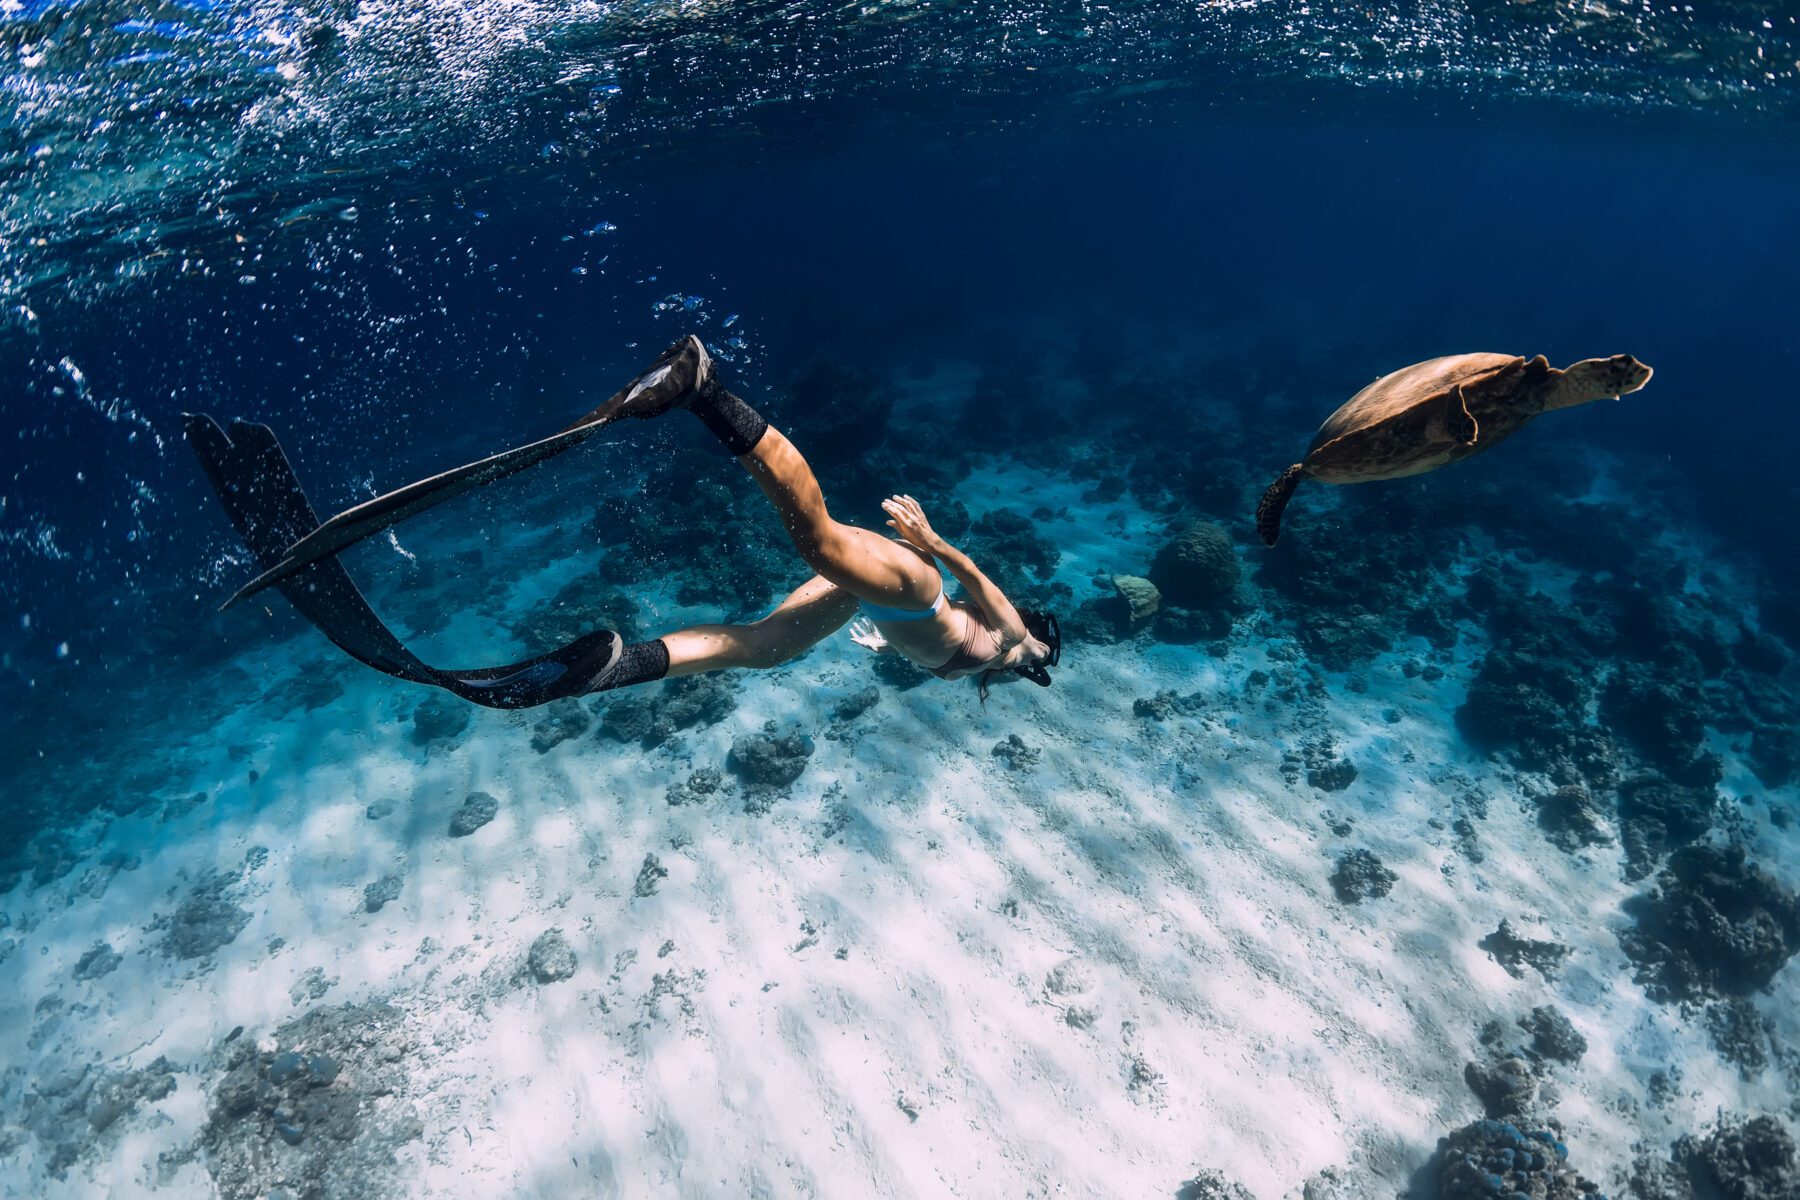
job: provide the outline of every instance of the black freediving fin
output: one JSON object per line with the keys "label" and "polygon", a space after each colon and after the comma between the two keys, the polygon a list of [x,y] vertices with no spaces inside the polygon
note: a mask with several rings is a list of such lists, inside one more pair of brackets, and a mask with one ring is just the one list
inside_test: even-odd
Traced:
{"label": "black freediving fin", "polygon": [[609,399],[550,436],[409,484],[353,507],[308,530],[281,553],[263,561],[264,571],[225,602],[223,609],[283,581],[320,559],[339,554],[355,543],[474,488],[502,479],[572,448],[619,418],[627,401],[637,395],[640,385],[666,364],[683,342],[678,342],[658,360],[657,366],[630,381]]}
{"label": "black freediving fin", "polygon": [[265,570],[225,602],[224,609],[305,569],[310,564],[342,552],[350,546],[397,523],[466,492],[528,468],[577,445],[604,427],[607,420],[576,424],[552,436],[428,477],[357,505],[330,518],[284,546],[281,552],[265,562]]}
{"label": "black freediving fin", "polygon": [[[400,679],[439,686],[471,702],[494,708],[524,708],[598,689],[615,667],[624,646],[613,630],[593,631],[550,653],[501,667],[449,670],[428,666],[405,647],[368,604],[338,558],[328,555],[300,563],[274,582],[295,608],[342,650],[372,668]],[[318,527],[316,516],[272,431],[266,426],[237,420],[226,433],[209,415],[184,414],[185,431],[232,522],[258,562],[265,569],[291,555],[289,548]]]}

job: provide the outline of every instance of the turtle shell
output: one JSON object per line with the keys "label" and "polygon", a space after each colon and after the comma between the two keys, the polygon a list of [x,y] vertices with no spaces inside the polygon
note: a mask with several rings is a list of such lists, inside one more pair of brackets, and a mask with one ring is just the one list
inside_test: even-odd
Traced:
{"label": "turtle shell", "polygon": [[[1436,358],[1397,370],[1365,386],[1323,423],[1308,448],[1303,464],[1308,473],[1326,482],[1341,483],[1387,479],[1426,472],[1493,445],[1537,414],[1537,406],[1513,402],[1531,374],[1523,357],[1488,353],[1473,353]],[[1450,392],[1461,384],[1464,402],[1480,428],[1474,444],[1458,442],[1445,415]]]}

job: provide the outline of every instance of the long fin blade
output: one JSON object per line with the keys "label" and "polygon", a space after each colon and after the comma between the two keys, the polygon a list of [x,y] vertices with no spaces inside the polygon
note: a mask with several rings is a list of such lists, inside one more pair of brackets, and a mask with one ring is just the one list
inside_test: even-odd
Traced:
{"label": "long fin blade", "polygon": [[416,481],[338,513],[286,546],[280,558],[225,603],[230,606],[288,578],[320,559],[338,554],[366,538],[455,497],[538,464],[588,439],[611,422],[598,421],[569,428],[550,437]]}

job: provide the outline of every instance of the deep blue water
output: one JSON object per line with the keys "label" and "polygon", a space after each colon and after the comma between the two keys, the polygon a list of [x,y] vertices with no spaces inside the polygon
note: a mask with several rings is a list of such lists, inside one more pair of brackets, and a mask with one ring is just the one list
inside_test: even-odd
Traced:
{"label": "deep blue water", "polygon": [[[75,304],[49,288],[23,296],[36,316],[5,341],[16,454],[6,473],[8,639],[13,682],[53,667],[58,645],[90,661],[130,652],[129,622],[191,596],[226,539],[174,423],[183,409],[262,418],[280,429],[323,509],[553,427],[633,371],[646,350],[684,329],[742,338],[741,380],[767,387],[819,351],[882,367],[956,354],[987,362],[1024,361],[1048,348],[1110,366],[1196,344],[1256,376],[1197,381],[1211,406],[1256,406],[1271,391],[1338,397],[1397,364],[1471,347],[1546,354],[1558,362],[1627,350],[1653,363],[1658,379],[1621,414],[1584,411],[1550,434],[1667,455],[1749,552],[1767,551],[1796,515],[1796,490],[1781,466],[1797,355],[1800,186],[1793,130],[1708,114],[1653,117],[1530,104],[1350,97],[1247,108],[1160,106],[1137,122],[1074,122],[1063,115],[1005,131],[936,136],[933,127],[840,123],[816,146],[788,133],[760,148],[737,139],[619,164],[577,195],[566,180],[391,207],[359,197],[355,221],[329,215],[278,228],[207,279],[148,277]],[[1786,554],[1762,554],[1771,576],[1792,579]],[[1157,396],[1117,395],[1108,408],[1154,407]],[[1283,416],[1288,437],[1303,447],[1308,423]],[[46,530],[54,552],[33,554],[28,542]]]}

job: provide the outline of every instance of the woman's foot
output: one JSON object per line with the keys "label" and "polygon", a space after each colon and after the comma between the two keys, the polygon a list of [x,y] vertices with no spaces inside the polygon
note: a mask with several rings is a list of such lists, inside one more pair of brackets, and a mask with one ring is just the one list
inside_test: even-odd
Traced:
{"label": "woman's foot", "polygon": [[690,334],[670,346],[650,368],[632,380],[593,414],[591,419],[608,420],[625,417],[644,419],[658,417],[673,408],[686,407],[700,392],[713,384],[712,360],[698,336]]}

